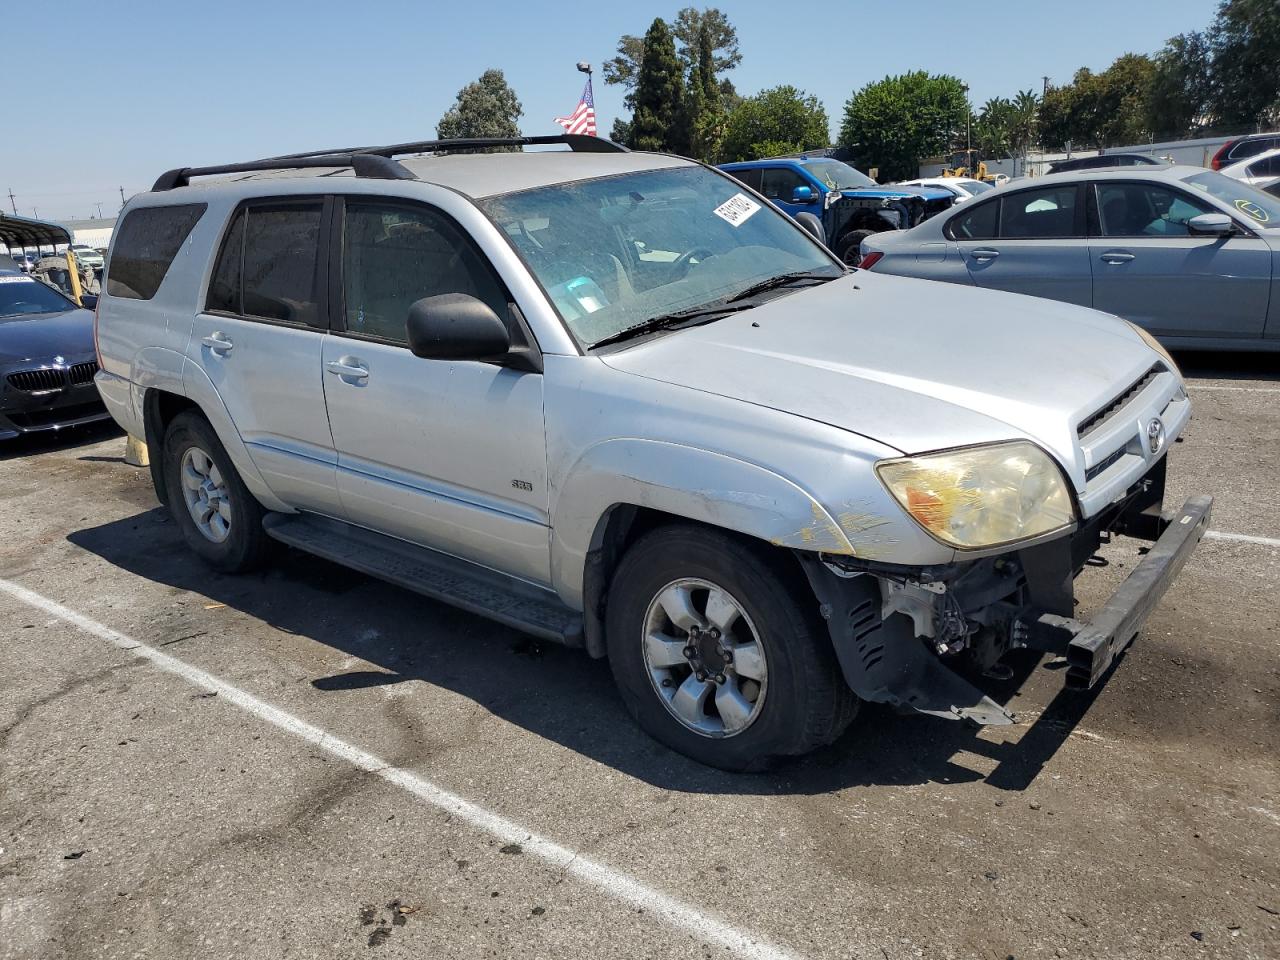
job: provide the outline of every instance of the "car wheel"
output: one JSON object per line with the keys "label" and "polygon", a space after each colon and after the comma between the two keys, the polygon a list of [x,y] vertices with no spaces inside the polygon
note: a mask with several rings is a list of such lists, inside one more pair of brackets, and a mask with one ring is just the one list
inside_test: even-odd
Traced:
{"label": "car wheel", "polygon": [[837,245],[836,254],[845,264],[857,267],[862,259],[860,247],[862,242],[867,238],[873,235],[876,231],[866,230],[857,230],[843,236]]}
{"label": "car wheel", "polygon": [[606,639],[611,668],[625,705],[645,731],[667,746],[708,765],[734,771],[761,770],[780,757],[802,754],[837,738],[853,718],[858,702],[843,679],[829,636],[816,613],[817,604],[802,576],[750,541],[722,532],[694,526],[669,526],[647,533],[627,551],[614,575],[608,597]]}
{"label": "car wheel", "polygon": [[189,547],[211,566],[222,572],[243,572],[259,566],[267,556],[271,542],[262,527],[263,509],[245,486],[212,427],[201,414],[189,411],[177,415],[167,428],[163,445],[163,470],[170,511]]}

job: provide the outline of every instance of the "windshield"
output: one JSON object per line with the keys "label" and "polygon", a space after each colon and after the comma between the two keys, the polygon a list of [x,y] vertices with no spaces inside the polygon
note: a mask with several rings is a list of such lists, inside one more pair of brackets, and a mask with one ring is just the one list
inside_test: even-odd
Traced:
{"label": "windshield", "polygon": [[73,303],[53,289],[45,284],[25,276],[6,276],[0,276],[0,317],[4,318],[23,315],[60,313],[76,308]]}
{"label": "windshield", "polygon": [[980,181],[971,181],[967,180],[963,182],[963,188],[971,195],[976,196],[994,189],[993,185]]}
{"label": "windshield", "polygon": [[876,182],[858,170],[840,161],[828,159],[805,162],[805,168],[832,190],[856,189],[879,186]]}
{"label": "windshield", "polygon": [[839,277],[844,270],[786,216],[747,195],[735,181],[698,167],[646,172],[533,189],[483,200],[480,205],[499,226],[550,297],[559,315],[580,344],[589,345],[659,316],[721,302],[762,281],[787,273],[812,271],[821,276]]}
{"label": "windshield", "polygon": [[1280,227],[1280,202],[1276,197],[1242,182],[1212,171],[1207,171],[1187,178],[1184,182],[1188,185],[1228,204],[1260,226],[1267,228]]}

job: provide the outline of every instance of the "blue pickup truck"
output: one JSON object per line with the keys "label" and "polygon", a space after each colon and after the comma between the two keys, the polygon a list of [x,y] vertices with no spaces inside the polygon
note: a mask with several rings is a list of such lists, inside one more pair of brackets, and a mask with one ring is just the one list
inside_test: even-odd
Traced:
{"label": "blue pickup truck", "polygon": [[826,157],[788,157],[722,164],[721,169],[764,195],[790,216],[809,212],[821,221],[828,246],[847,263],[856,265],[860,257],[860,244],[871,234],[887,230],[907,229],[951,207],[955,196],[948,191],[924,187],[881,186],[858,170],[838,160]]}

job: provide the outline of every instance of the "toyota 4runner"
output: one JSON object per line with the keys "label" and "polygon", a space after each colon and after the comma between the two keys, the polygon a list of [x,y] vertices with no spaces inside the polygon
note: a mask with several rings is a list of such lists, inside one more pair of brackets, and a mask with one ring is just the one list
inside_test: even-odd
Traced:
{"label": "toyota 4runner", "polygon": [[[1167,452],[1189,419],[1189,402],[1176,364],[1147,334],[1112,316],[1045,300],[852,271],[762,196],[725,174],[686,159],[626,151],[602,139],[566,135],[505,141],[448,141],[336,150],[170,172],[127,205],[112,245],[97,319],[98,389],[115,419],[150,446],[152,479],[190,547],[217,570],[243,571],[263,562],[277,540],[608,660],[627,708],[654,738],[710,765],[744,770],[833,741],[852,720],[859,699],[990,725],[1012,721],[974,682],[1022,646],[1066,656],[1068,687],[1092,688],[1127,647],[1198,541],[1210,515],[1208,496],[1162,512]],[[1088,622],[1075,618],[1073,580],[1114,533],[1155,542],[1141,564]],[[474,154],[456,151],[533,144],[572,149]]]}

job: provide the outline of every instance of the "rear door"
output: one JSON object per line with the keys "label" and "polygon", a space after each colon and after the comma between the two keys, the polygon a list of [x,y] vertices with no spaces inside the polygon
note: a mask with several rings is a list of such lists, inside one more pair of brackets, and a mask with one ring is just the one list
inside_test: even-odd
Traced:
{"label": "rear door", "polygon": [[965,212],[948,223],[948,235],[957,243],[972,281],[980,286],[1090,306],[1092,302],[1092,284],[1082,188],[1074,183],[1016,191],[966,206]]}
{"label": "rear door", "polygon": [[451,217],[426,204],[395,199],[348,197],[338,210],[334,229],[335,327],[323,344],[324,393],[338,456],[338,485],[347,519],[362,526],[464,558],[543,585],[550,583],[547,469],[543,413],[543,375],[484,362],[416,358],[407,347],[406,321],[410,305],[424,297],[457,292],[480,299],[508,320],[513,343],[528,343],[530,339],[492,265]]}
{"label": "rear door", "polygon": [[325,252],[332,202],[322,197],[251,201],[238,208],[225,231],[202,313],[196,317],[187,357],[205,371],[223,401],[254,462],[273,493],[293,507],[340,516],[336,484],[336,458],[325,409],[321,377],[321,348],[327,320]]}
{"label": "rear door", "polygon": [[1248,232],[1225,238],[1192,236],[1186,222],[1196,215],[1223,211],[1177,186],[1147,181],[1105,180],[1093,184],[1093,237],[1090,242],[1094,279],[1094,306],[1137,323],[1155,334],[1174,336],[1259,337],[1263,333],[1270,298],[1272,255],[1267,243]]}

